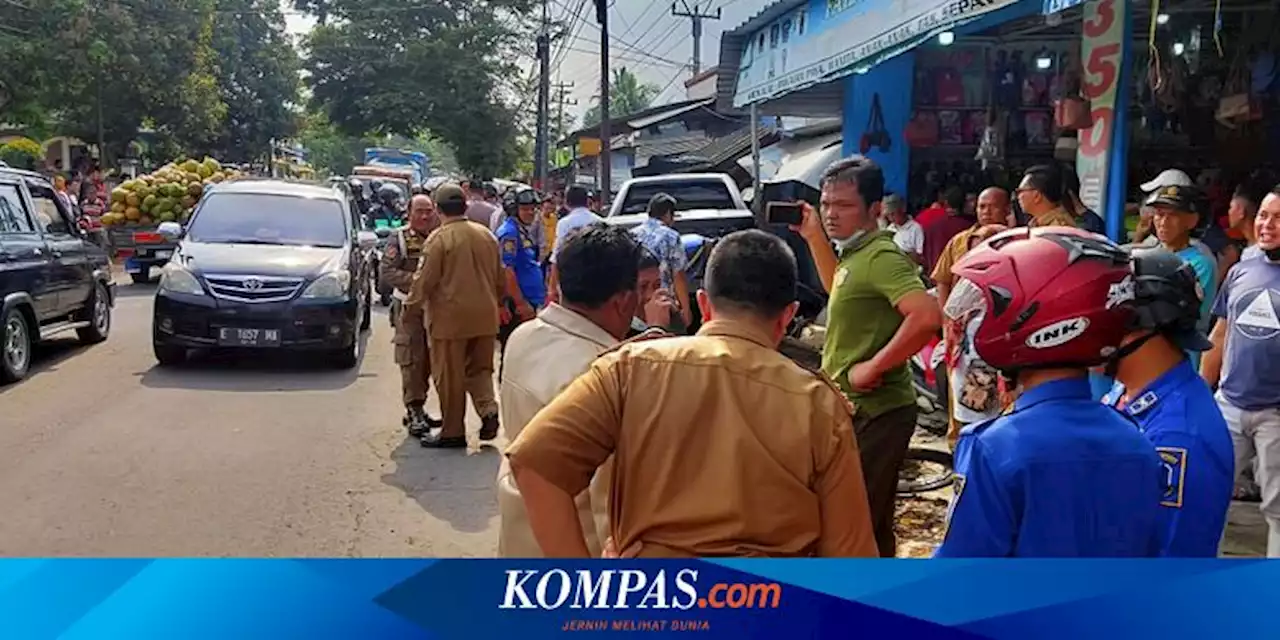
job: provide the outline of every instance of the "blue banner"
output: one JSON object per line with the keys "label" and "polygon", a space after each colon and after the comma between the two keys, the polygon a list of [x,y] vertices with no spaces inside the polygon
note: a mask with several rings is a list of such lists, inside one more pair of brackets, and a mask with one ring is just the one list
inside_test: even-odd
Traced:
{"label": "blue banner", "polygon": [[1140,638],[1269,637],[1275,630],[1266,608],[1280,590],[1280,565],[1252,560],[1158,561],[880,561],[769,560],[572,562],[473,560],[29,560],[0,561],[0,638],[477,638],[538,639],[569,632],[699,634],[707,638],[895,637],[910,638]]}

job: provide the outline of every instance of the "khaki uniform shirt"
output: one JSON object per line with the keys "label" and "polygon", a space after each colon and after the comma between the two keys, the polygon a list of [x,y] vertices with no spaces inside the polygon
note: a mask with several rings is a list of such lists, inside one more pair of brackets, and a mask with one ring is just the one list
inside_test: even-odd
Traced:
{"label": "khaki uniform shirt", "polygon": [[1050,226],[1055,226],[1078,227],[1077,220],[1062,207],[1059,207],[1039,217],[1034,217],[1028,222],[1028,226],[1032,228]]}
{"label": "khaki uniform shirt", "polygon": [[770,556],[877,556],[857,445],[853,439],[851,407],[830,382],[779,354],[771,338],[751,327],[719,319],[703,326],[697,336],[632,342],[596,360],[588,370],[533,419],[506,452],[514,467],[530,469],[574,496],[587,488],[597,468],[612,455],[615,464],[609,499],[610,534],[623,557]]}
{"label": "khaki uniform shirt", "polygon": [[[514,441],[528,422],[566,387],[588,369],[597,357],[618,343],[616,339],[586,318],[553,302],[538,314],[537,318],[523,324],[512,334],[505,348],[500,394],[501,422],[509,441]],[[511,471],[509,461],[504,458],[498,474],[497,487],[500,519],[499,556],[533,558],[542,557],[541,550],[533,536],[520,492]],[[592,557],[599,557],[608,534],[609,462],[596,475],[588,491],[578,496],[579,516]]]}
{"label": "khaki uniform shirt", "polygon": [[499,305],[504,292],[505,273],[496,239],[486,228],[460,217],[445,219],[441,227],[431,234],[424,245],[425,256],[413,280],[409,298],[405,305],[407,309],[420,309],[425,304],[429,312],[425,316],[428,332],[433,339],[462,339],[497,334],[499,325]]}
{"label": "khaki uniform shirt", "polygon": [[969,229],[962,231],[952,238],[945,247],[939,257],[931,276],[934,281],[945,281],[953,283],[952,268],[970,249],[971,240],[976,232],[980,227],[976,226]]}

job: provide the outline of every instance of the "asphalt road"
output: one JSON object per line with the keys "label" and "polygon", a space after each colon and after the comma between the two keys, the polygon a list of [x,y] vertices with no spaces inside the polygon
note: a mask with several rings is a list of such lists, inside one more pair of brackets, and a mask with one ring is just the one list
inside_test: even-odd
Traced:
{"label": "asphalt road", "polygon": [[110,340],[94,347],[80,347],[71,336],[42,348],[26,382],[0,387],[0,536],[0,556],[405,556],[492,557],[496,551],[496,505],[493,488],[500,457],[498,448],[477,445],[478,418],[468,420],[472,450],[432,451],[406,438],[400,425],[399,372],[392,358],[391,331],[384,311],[378,307],[359,368],[349,371],[326,369],[304,358],[242,359],[200,359],[179,369],[158,369],[150,348],[152,287],[121,283]]}
{"label": "asphalt road", "polygon": [[[151,287],[121,283],[111,337],[106,343],[85,348],[69,337],[41,348],[29,379],[0,390],[0,556],[157,556],[492,557],[496,552],[497,511],[493,489],[500,449],[477,442],[478,418],[469,416],[470,451],[432,451],[406,438],[400,425],[399,372],[392,359],[391,332],[383,309],[378,307],[359,368],[346,372],[328,369],[304,358],[201,359],[177,369],[157,369],[150,346]],[[928,556],[939,535],[907,525],[912,518],[927,525],[934,510],[939,518],[948,493],[899,504],[902,556]],[[1254,504],[1235,503],[1223,550],[1227,556],[1256,556],[1265,551],[1265,527]]]}

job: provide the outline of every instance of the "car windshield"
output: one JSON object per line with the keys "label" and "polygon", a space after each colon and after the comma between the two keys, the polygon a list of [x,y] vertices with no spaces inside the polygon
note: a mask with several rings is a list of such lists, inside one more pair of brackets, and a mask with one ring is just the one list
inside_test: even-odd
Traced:
{"label": "car windshield", "polygon": [[258,244],[327,247],[338,248],[346,244],[347,232],[342,206],[336,200],[283,195],[236,193],[211,193],[201,205],[188,230],[187,238],[195,242],[233,244]]}
{"label": "car windshield", "polygon": [[619,215],[645,213],[651,198],[658,193],[665,193],[676,199],[676,211],[686,211],[696,209],[718,209],[722,210],[738,208],[727,186],[719,180],[705,180],[701,181],[686,180],[682,181],[660,182],[635,184],[628,187],[626,196],[619,210]]}

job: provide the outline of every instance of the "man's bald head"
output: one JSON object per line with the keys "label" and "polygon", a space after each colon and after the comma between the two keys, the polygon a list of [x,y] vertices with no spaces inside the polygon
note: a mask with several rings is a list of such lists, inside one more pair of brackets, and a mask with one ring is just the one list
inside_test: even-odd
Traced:
{"label": "man's bald head", "polygon": [[979,225],[1006,224],[1010,206],[1010,194],[1005,190],[998,187],[989,187],[980,193],[977,204],[977,216]]}
{"label": "man's bald head", "polygon": [[413,196],[410,202],[409,213],[409,226],[419,233],[428,233],[438,227],[440,223],[435,204],[431,196],[421,194]]}

